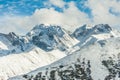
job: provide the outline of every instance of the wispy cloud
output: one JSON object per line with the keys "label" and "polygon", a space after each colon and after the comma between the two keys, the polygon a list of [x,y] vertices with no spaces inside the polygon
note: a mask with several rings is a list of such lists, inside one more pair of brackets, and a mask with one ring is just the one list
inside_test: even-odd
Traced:
{"label": "wispy cloud", "polygon": [[66,3],[64,1],[60,0],[50,0],[50,3],[61,8],[63,8],[64,7]]}

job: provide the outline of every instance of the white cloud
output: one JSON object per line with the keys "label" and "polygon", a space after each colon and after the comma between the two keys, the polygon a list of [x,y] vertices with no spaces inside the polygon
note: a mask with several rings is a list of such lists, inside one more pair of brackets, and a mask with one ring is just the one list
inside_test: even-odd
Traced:
{"label": "white cloud", "polygon": [[[74,2],[67,3],[61,2],[62,0],[51,0],[51,3],[57,6],[62,7],[65,5],[63,4],[68,4],[69,8],[65,9],[66,8],[63,8],[63,12],[59,12],[55,10],[53,9],[55,8],[49,8],[36,9],[32,16],[6,16],[1,18],[0,21],[0,32],[9,32],[13,31],[19,33],[23,32],[24,31],[26,32],[32,29],[35,25],[43,23],[44,24],[50,24],[61,25],[65,28],[69,30],[74,30],[75,28],[84,24],[96,24],[103,23],[113,25],[120,25],[120,16],[116,16],[108,11],[110,10],[108,9],[113,8],[115,12],[120,12],[120,2],[116,2],[115,0],[87,0],[89,1],[85,4],[92,10],[93,19],[91,20],[86,13],[82,12],[76,7]],[[56,2],[58,1],[58,3]]]}
{"label": "white cloud", "polygon": [[69,8],[64,10],[64,12],[62,13],[56,11],[52,8],[48,9],[44,9],[36,10],[34,14],[33,15],[32,17],[31,15],[32,20],[34,20],[36,24],[37,23],[52,24],[64,25],[73,26],[77,26],[85,23],[89,21],[88,16],[84,13],[79,11],[78,9],[72,1],[70,4],[69,2]]}
{"label": "white cloud", "polygon": [[119,20],[120,22],[120,16],[116,16],[115,14],[110,13],[109,9],[110,10],[112,8],[113,8],[115,12],[120,12],[120,2],[118,2],[115,0],[88,0],[87,5],[92,11],[93,19],[94,23],[93,21],[94,24],[102,23],[106,23],[112,25],[120,25]]}
{"label": "white cloud", "polygon": [[9,30],[7,31],[13,31],[17,32],[19,29],[29,31],[27,30],[33,29],[31,28],[37,24],[42,24],[40,23],[46,24],[50,24],[61,25],[65,28],[70,30],[71,28],[71,30],[76,29],[74,28],[79,26],[77,25],[82,25],[89,22],[89,20],[87,14],[84,13],[78,10],[79,9],[75,6],[74,2],[70,2],[68,5],[70,6],[68,7],[70,8],[64,9],[63,13],[59,12],[55,10],[54,9],[54,8],[47,9],[45,8],[41,9],[37,9],[32,16],[19,17],[15,16],[10,17],[10,16],[7,17],[2,20],[2,22],[7,23],[3,25],[3,23],[0,23],[0,28],[2,24],[2,26],[6,26],[5,28]]}

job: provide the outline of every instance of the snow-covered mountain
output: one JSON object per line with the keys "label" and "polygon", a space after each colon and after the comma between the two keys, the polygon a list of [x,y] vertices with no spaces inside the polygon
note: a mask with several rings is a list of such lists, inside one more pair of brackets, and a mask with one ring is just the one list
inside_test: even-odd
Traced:
{"label": "snow-covered mountain", "polygon": [[70,34],[69,34],[63,29],[59,26],[46,26],[43,24],[35,26],[30,32],[28,32],[25,36],[21,36],[17,35],[13,32],[12,32],[8,34],[0,34],[0,50],[1,56],[5,54],[19,53],[29,50],[31,47],[36,46],[40,48],[45,51],[51,51],[55,49],[58,49],[62,51],[65,51],[77,43],[79,41],[75,38],[70,36]]}
{"label": "snow-covered mountain", "polygon": [[8,80],[120,80],[120,38],[110,38],[112,39],[102,40],[101,41],[102,44],[100,44],[96,42],[93,44],[83,48],[79,51],[76,51],[76,52],[65,57],[49,65],[39,68],[34,71],[30,72],[30,73],[19,76],[13,77],[15,78],[11,78]]}
{"label": "snow-covered mountain", "polygon": [[79,47],[93,43],[100,40],[103,40],[114,37],[119,37],[120,36],[119,32],[120,33],[120,32],[117,31],[109,26],[108,24],[99,24],[94,26],[84,25],[75,30],[72,35],[73,36],[79,40],[80,41],[77,45],[81,46]]}
{"label": "snow-covered mountain", "polygon": [[71,53],[81,49],[82,48],[92,44],[96,42],[99,42],[101,40],[107,40],[105,39],[120,37],[120,32],[115,29],[114,29],[107,24],[97,24],[99,25],[92,26],[88,25],[84,25],[76,29],[71,35],[72,36],[76,38],[76,39],[80,41],[75,45],[71,48],[73,49],[70,48],[69,53]]}
{"label": "snow-covered mountain", "polygon": [[119,32],[113,29],[107,24],[100,24],[93,26],[84,25],[75,30],[72,34],[69,34],[68,31],[65,30],[59,26],[57,26],[51,25],[47,26],[43,24],[39,24],[41,25],[36,25],[33,29],[24,36],[22,36],[18,35],[13,32],[11,32],[8,34],[0,34],[0,50],[1,56],[3,56],[7,54],[18,53],[25,52],[32,48],[30,47],[36,46],[45,51],[51,51],[57,49],[59,49],[61,51],[67,51],[69,52],[72,47],[72,49],[77,46],[82,47],[86,45],[88,45],[97,41],[107,39],[113,37],[118,37],[120,36]]}
{"label": "snow-covered mountain", "polygon": [[[56,62],[58,66],[58,60],[66,56],[66,58],[62,60],[64,60],[68,61],[72,59],[69,58],[70,55],[78,54],[78,52],[81,56],[81,53],[79,53],[83,49],[94,44],[99,44],[102,48],[106,43],[107,38],[108,40],[112,38],[117,38],[120,36],[120,33],[112,28],[107,24],[100,24],[93,26],[84,25],[75,30],[74,32],[70,34],[67,30],[64,29],[59,26],[51,25],[47,26],[49,25],[39,24],[41,25],[36,25],[32,30],[25,35],[23,36],[18,35],[13,32],[12,32],[8,34],[0,34],[0,74],[1,78],[7,79],[14,76],[24,74],[36,69],[50,64],[54,62]],[[71,65],[71,61],[70,61],[70,65]],[[115,39],[113,39],[114,42]],[[75,62],[74,59],[73,62]],[[22,80],[24,78],[20,79]],[[75,59],[76,61],[76,56]]]}
{"label": "snow-covered mountain", "polygon": [[77,43],[77,40],[73,37],[72,37],[63,29],[59,26],[46,26],[42,24],[40,25],[38,25],[33,28],[27,35],[27,36],[32,43],[37,46],[46,51],[50,51],[56,49],[56,48],[62,51],[66,51],[67,49],[71,47]]}
{"label": "snow-covered mountain", "polygon": [[[61,58],[66,56],[67,54],[67,50],[71,47],[79,42],[78,40],[73,37],[72,37],[63,29],[59,26],[46,26],[42,24],[36,26],[29,32],[24,36],[20,36],[12,32],[8,34],[1,34],[0,37],[0,72],[0,76],[2,76],[6,79],[13,76],[18,75],[25,73],[26,73],[37,68],[41,66],[44,66],[49,64]],[[20,70],[17,70],[18,69]]]}

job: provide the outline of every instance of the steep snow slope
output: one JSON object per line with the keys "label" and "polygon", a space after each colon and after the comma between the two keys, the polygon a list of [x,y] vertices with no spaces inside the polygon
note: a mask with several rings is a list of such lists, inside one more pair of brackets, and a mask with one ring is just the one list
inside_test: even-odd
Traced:
{"label": "steep snow slope", "polygon": [[0,34],[0,50],[4,49],[2,50],[8,50],[9,49],[11,45],[9,41],[5,36],[4,34]]}
{"label": "steep snow slope", "polygon": [[[25,75],[18,76],[13,78],[8,79],[10,80],[20,80],[37,79],[43,79],[47,80],[50,79],[61,80],[65,79],[66,80],[70,80],[74,79],[75,80],[79,80],[84,78],[86,80],[89,78],[89,80],[119,80],[120,78],[120,44],[120,38],[110,38],[112,39],[103,40],[102,42],[102,40],[93,44],[83,48],[79,51],[74,52],[74,53],[67,56],[66,57],[59,60],[51,64],[52,65],[45,66],[29,73]],[[83,70],[81,74],[81,71],[79,74],[79,70]],[[75,74],[76,73],[78,74]],[[106,78],[108,79],[105,79]]]}
{"label": "steep snow slope", "polygon": [[2,49],[7,50],[8,48],[4,43],[0,41],[0,49]]}
{"label": "steep snow slope", "polygon": [[46,52],[37,47],[34,47],[36,48],[32,48],[34,49],[28,52],[26,52],[19,54],[14,54],[6,56],[0,58],[0,80],[1,80],[1,75],[4,80],[5,80],[10,77],[17,75],[19,75],[25,73],[26,73],[37,68],[41,66],[44,66],[49,64],[67,55],[64,54],[64,53],[58,50],[54,50],[50,52]]}

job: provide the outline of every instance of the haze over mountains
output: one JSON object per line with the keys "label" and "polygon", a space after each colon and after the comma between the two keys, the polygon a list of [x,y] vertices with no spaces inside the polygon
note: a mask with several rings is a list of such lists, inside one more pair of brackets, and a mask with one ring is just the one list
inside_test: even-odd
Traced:
{"label": "haze over mountains", "polygon": [[[36,25],[32,30],[25,35],[24,36],[20,36],[12,32],[8,34],[4,34],[0,33],[0,74],[1,78],[7,79],[10,78],[10,80],[50,80],[83,80],[81,79],[90,80],[104,80],[106,77],[109,80],[108,78],[114,79],[116,80],[120,79],[120,65],[119,61],[120,41],[120,32],[114,29],[107,24],[100,24],[93,26],[84,25],[78,28],[72,33],[58,26],[51,25],[47,26],[43,24],[39,24],[41,25]],[[91,70],[88,73],[87,70]],[[57,75],[60,73],[61,71],[61,75]],[[23,74],[27,74],[25,75],[21,75]],[[71,68],[68,67],[73,67]],[[16,77],[13,76],[18,76]]]}

